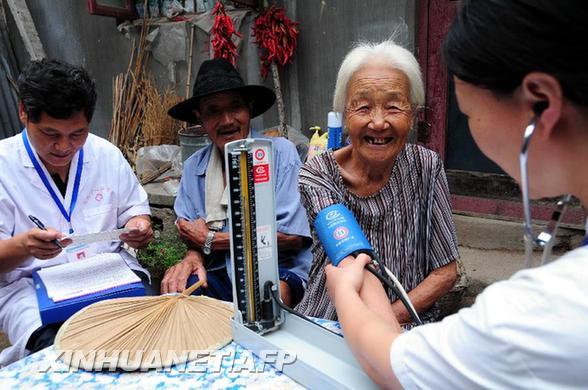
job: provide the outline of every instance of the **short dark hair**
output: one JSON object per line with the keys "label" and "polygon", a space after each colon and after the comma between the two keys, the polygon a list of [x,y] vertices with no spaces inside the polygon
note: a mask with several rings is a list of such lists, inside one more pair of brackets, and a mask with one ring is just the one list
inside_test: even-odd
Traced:
{"label": "short dark hair", "polygon": [[554,1],[550,0],[466,0],[461,2],[457,16],[453,22],[444,42],[443,54],[450,73],[467,82],[500,93],[512,93],[521,83],[523,78],[530,72],[537,71],[548,73],[557,78],[561,85],[565,96],[572,101],[585,106],[588,105],[588,45],[585,40],[588,35],[588,2],[581,0]]}
{"label": "short dark hair", "polygon": [[37,61],[32,61],[28,64],[20,75],[17,82],[19,98],[30,121],[37,123],[40,119],[43,112],[52,117],[59,119],[67,119],[78,112],[83,111],[89,123],[92,119],[97,99],[95,88],[95,83],[84,68],[76,66],[57,60],[42,59]]}

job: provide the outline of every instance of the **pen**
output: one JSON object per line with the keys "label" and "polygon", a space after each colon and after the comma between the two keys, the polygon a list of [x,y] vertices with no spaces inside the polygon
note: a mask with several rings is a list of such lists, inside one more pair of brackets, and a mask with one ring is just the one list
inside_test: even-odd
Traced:
{"label": "pen", "polygon": [[[46,227],[44,225],[39,219],[32,215],[28,215],[28,217],[39,229],[47,231]],[[56,239],[54,239],[50,241],[62,249],[65,247]]]}

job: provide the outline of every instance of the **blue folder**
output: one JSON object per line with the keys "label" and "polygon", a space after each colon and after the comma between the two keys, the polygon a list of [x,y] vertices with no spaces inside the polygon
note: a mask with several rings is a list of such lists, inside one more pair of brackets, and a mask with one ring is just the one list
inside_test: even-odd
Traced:
{"label": "blue folder", "polygon": [[127,297],[145,296],[145,290],[142,282],[138,282],[116,287],[110,289],[87,295],[56,302],[48,297],[46,288],[41,278],[35,270],[32,275],[35,287],[42,325],[46,325],[66,321],[68,318],[81,309],[93,303],[107,299]]}

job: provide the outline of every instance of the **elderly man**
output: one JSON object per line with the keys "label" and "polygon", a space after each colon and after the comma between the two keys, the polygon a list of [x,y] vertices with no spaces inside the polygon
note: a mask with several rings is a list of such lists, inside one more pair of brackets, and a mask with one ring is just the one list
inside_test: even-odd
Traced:
{"label": "elderly man", "polygon": [[[12,345],[0,353],[0,365],[5,365],[52,344],[60,324],[42,326],[32,276],[34,270],[105,252],[119,252],[128,264],[144,281],[148,280],[147,274],[134,257],[121,248],[120,241],[62,248],[54,241],[63,237],[64,233],[91,233],[123,227],[132,228],[132,232],[121,235],[121,239],[131,247],[138,248],[146,245],[153,235],[149,216],[150,212],[146,194],[120,151],[107,141],[89,133],[89,123],[93,114],[97,97],[94,82],[83,68],[52,60],[32,61],[18,78],[19,106],[20,119],[26,127],[22,133],[0,141],[0,166],[4,167],[0,181],[0,323]],[[34,216],[47,225],[47,231],[34,226],[28,215]]]}
{"label": "elderly man", "polygon": [[[185,161],[183,174],[175,204],[175,211],[178,217],[176,224],[180,236],[190,247],[183,261],[167,270],[161,285],[162,293],[181,291],[185,288],[191,274],[206,282],[203,294],[228,301],[232,300],[232,286],[227,269],[229,262],[229,239],[225,187],[224,147],[226,143],[245,138],[250,135],[250,119],[263,113],[273,105],[275,98],[274,92],[263,86],[245,84],[236,69],[225,59],[214,59],[203,62],[194,84],[193,97],[171,108],[168,115],[183,121],[202,124],[213,144],[200,150]],[[311,240],[307,218],[297,188],[297,179],[301,163],[294,145],[284,138],[271,138],[274,144],[276,179],[275,185],[280,284],[282,300],[290,306],[296,305],[303,297],[311,256],[309,248]]]}

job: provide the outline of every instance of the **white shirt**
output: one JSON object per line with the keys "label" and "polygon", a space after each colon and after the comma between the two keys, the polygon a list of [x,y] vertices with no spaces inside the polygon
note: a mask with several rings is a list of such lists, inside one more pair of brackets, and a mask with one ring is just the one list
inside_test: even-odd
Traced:
{"label": "white shirt", "polygon": [[392,367],[401,384],[407,389],[417,388],[432,389],[440,388],[471,389],[475,388],[510,389],[520,388],[533,389],[558,388],[588,388],[588,247],[582,247],[543,267],[520,271],[509,280],[493,284],[478,296],[474,305],[446,318],[441,322],[418,327],[399,336],[391,347],[391,361]]}
{"label": "white shirt", "polygon": [[[132,216],[150,214],[147,196],[119,149],[102,138],[89,134],[84,146],[83,168],[77,202],[71,216],[72,226],[76,234],[91,233],[123,227]],[[36,171],[25,149],[21,133],[0,141],[0,166],[2,170],[0,177],[0,239],[7,239],[36,227],[27,216],[32,215],[38,218],[46,225],[68,234],[69,224],[50,195]],[[24,356],[24,347],[31,333],[41,325],[34,287],[30,278],[35,269],[68,262],[67,253],[63,252],[52,260],[41,260],[30,257],[11,272],[0,274],[0,324],[13,345],[0,353],[0,365],[8,363]],[[61,193],[42,164],[45,174],[65,209],[69,211],[79,154],[71,162],[65,198]],[[134,257],[121,249],[121,242],[98,243],[92,248],[97,253],[121,251],[122,256],[131,268],[145,272]]]}
{"label": "white shirt", "polygon": [[[77,203],[71,216],[72,226],[76,234],[98,232],[123,227],[132,216],[150,213],[147,196],[121,152],[113,144],[90,133],[84,145],[84,163]],[[21,133],[0,142],[0,164],[2,171],[0,178],[0,239],[6,239],[35,227],[27,216],[32,215],[38,218],[46,225],[68,234],[69,224],[50,195],[36,171],[23,144]],[[30,277],[32,270],[67,262],[67,255],[63,252],[52,260],[39,260],[31,257],[10,273],[0,273],[0,287],[24,276]],[[77,154],[71,163],[65,199],[38,158],[41,165],[55,193],[69,212],[78,160]],[[118,251],[121,246],[120,242],[99,243],[95,249],[97,253]],[[132,268],[141,270],[135,258],[126,254],[122,255]]]}

